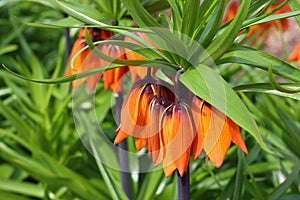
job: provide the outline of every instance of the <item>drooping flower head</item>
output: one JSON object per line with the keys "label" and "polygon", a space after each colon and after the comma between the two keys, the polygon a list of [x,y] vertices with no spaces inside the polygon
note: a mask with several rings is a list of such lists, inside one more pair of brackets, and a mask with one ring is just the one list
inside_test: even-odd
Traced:
{"label": "drooping flower head", "polygon": [[168,91],[168,89],[162,86],[158,86],[156,83],[156,80],[147,77],[136,82],[133,87],[124,101],[122,108],[121,115],[121,123],[119,127],[116,131],[117,136],[114,142],[116,144],[118,143],[130,135],[134,135],[136,147],[139,150],[143,148],[146,145],[149,134],[149,128],[152,124],[150,114],[150,103],[153,98],[159,93],[167,98],[171,96]]}
{"label": "drooping flower head", "polygon": [[162,121],[161,119],[162,127],[160,133],[161,143],[161,147],[163,150],[163,166],[164,172],[166,177],[169,177],[173,172],[176,168],[181,176],[187,171],[190,154],[191,149],[194,138],[195,132],[193,122],[193,120],[189,106],[183,102],[177,102],[179,103],[174,103],[167,108],[165,110],[162,116]]}
{"label": "drooping flower head", "polygon": [[213,162],[216,167],[220,167],[224,160],[227,151],[230,146],[231,142],[236,144],[246,153],[248,153],[247,149],[244,143],[240,133],[240,129],[238,125],[231,120],[230,118],[220,111],[197,97],[194,97],[193,102],[193,115],[196,122],[197,123],[196,128],[197,126],[195,141],[193,145],[193,159],[197,158],[201,152],[201,148],[205,152],[209,159]]}
{"label": "drooping flower head", "polygon": [[[289,22],[287,18],[283,18],[278,20],[274,20],[267,22],[251,26],[249,31],[247,35],[247,39],[248,38],[254,35],[257,35],[261,37],[263,36],[267,36],[267,35],[272,29],[285,31],[287,30],[289,26]],[[236,1],[231,1],[228,6],[227,11],[224,18],[223,23],[225,23],[231,20],[236,14],[239,8],[239,3]],[[282,14],[288,12],[292,11],[291,10],[288,4],[285,4],[284,6],[272,14],[273,15],[278,14]],[[277,7],[282,3],[283,3],[283,0],[278,0],[269,7],[266,11],[266,13],[267,13],[273,10]]]}
{"label": "drooping flower head", "polygon": [[134,85],[124,102],[121,113],[121,123],[119,127],[116,131],[117,136],[114,141],[115,145],[130,135],[134,136],[136,147],[138,151],[147,146],[149,155],[152,159],[155,166],[162,164],[165,175],[167,178],[177,169],[181,177],[187,170],[191,152],[194,160],[198,158],[201,152],[204,152],[211,161],[216,167],[220,167],[224,160],[225,155],[232,142],[236,144],[247,154],[247,149],[241,136],[239,126],[224,114],[198,97],[194,96],[191,101],[188,101],[188,95],[175,95],[172,91],[160,86],[155,82],[148,82],[144,79],[137,82],[141,84]]}
{"label": "drooping flower head", "polygon": [[[79,54],[77,53],[87,45],[85,34],[85,29],[81,29],[78,37],[73,46],[70,57],[70,62],[76,54],[77,57],[74,60],[74,68],[69,64],[68,68],[65,75],[75,74],[93,69],[98,67],[105,66],[109,64],[109,62],[100,58],[95,54],[93,53],[91,49],[87,48]],[[96,86],[102,75],[103,75],[104,79],[104,86],[105,90],[111,88],[115,92],[120,92],[122,89],[121,84],[117,84],[121,79],[123,75],[127,72],[127,67],[125,66],[114,69],[108,70],[102,73],[95,74],[83,79],[75,80],[72,84],[74,88],[86,81],[88,86],[90,90],[94,90]],[[100,45],[97,45],[96,48],[103,53],[113,58],[125,59],[125,53],[124,48],[119,46],[108,44],[104,44]],[[112,36],[111,32],[99,29],[89,28],[87,29],[89,36],[94,41],[105,40]]]}
{"label": "drooping flower head", "polygon": [[[84,50],[79,54],[77,56],[74,60],[73,66],[71,66],[71,62],[75,55],[82,49],[87,45],[85,35],[85,29],[80,29],[78,37],[74,43],[71,52],[69,62],[65,76],[67,76],[73,74],[77,74],[85,60],[91,53],[91,50],[88,48]],[[99,29],[92,28],[88,28],[87,30],[89,35],[92,39],[94,41],[101,40],[103,39],[102,35],[104,35],[104,31]],[[75,87],[79,85],[84,82],[85,79],[80,79],[82,80],[77,80],[72,82],[72,86]],[[91,62],[91,65],[95,65],[98,63],[96,62]],[[94,60],[96,59],[91,59]]]}

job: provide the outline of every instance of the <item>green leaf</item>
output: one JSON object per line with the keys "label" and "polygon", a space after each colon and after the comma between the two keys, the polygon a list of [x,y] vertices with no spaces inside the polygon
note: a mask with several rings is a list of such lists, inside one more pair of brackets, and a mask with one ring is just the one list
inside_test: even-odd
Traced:
{"label": "green leaf", "polygon": [[21,194],[39,198],[42,198],[44,195],[44,188],[40,185],[35,184],[27,182],[23,182],[14,180],[8,180],[0,179],[0,190],[8,191],[11,192],[15,192]]}
{"label": "green leaf", "polygon": [[167,0],[153,0],[151,1],[146,1],[143,5],[146,10],[150,13],[154,13],[169,8],[169,4]]}
{"label": "green leaf", "polygon": [[1,48],[0,51],[0,55],[1,55],[12,52],[18,49],[18,46],[16,45],[8,45],[6,46]]}
{"label": "green leaf", "polygon": [[180,79],[194,94],[198,96],[224,113],[240,126],[247,131],[254,137],[264,150],[271,152],[264,143],[259,133],[258,128],[250,113],[246,107],[238,96],[230,86],[224,81],[220,75],[210,68],[204,65],[199,65],[197,68],[191,69],[187,71],[181,75]]}
{"label": "green leaf", "polygon": [[300,11],[293,11],[295,12],[290,12],[281,14],[271,15],[260,20],[243,27],[244,28],[249,27],[254,25],[263,23],[275,20],[283,19],[284,18],[288,18],[300,15]]}
{"label": "green leaf", "polygon": [[[294,11],[300,11],[300,4],[298,0],[290,0],[289,2],[290,8]],[[300,26],[300,16],[297,16],[295,17],[297,21],[299,26]]]}
{"label": "green leaf", "polygon": [[0,101],[0,112],[4,117],[10,121],[15,129],[21,134],[23,138],[27,138],[32,136],[33,132],[31,128],[21,117],[15,110],[8,106],[3,103],[1,99]]}
{"label": "green leaf", "polygon": [[7,161],[12,163],[17,166],[23,168],[39,180],[47,182],[48,184],[63,185],[67,186],[73,192],[85,199],[98,199],[107,196],[106,191],[103,189],[102,191],[97,189],[86,179],[80,175],[61,164],[52,157],[38,148],[33,145],[31,145],[16,135],[7,131],[0,129],[0,135],[9,137],[13,139],[21,144],[33,153],[35,154],[35,159],[24,155],[11,148],[4,143],[0,141],[0,156]]}
{"label": "green leaf", "polygon": [[143,180],[142,185],[139,190],[137,200],[152,199],[152,198],[157,190],[163,178],[163,172],[162,170],[159,170],[155,171],[149,172],[144,176],[146,176]]}
{"label": "green leaf", "polygon": [[121,0],[123,4],[127,9],[130,14],[131,14],[133,18],[139,26],[139,27],[143,28],[144,27],[161,27],[161,25],[154,20],[152,16],[148,13],[142,5],[139,0]]}
{"label": "green leaf", "polygon": [[75,27],[83,27],[84,25],[84,23],[72,17],[65,17],[67,18],[60,19],[56,21],[54,21],[48,22],[50,21],[44,22],[23,22],[29,26],[43,28],[58,28]]}
{"label": "green leaf", "polygon": [[101,13],[95,9],[89,6],[68,1],[69,2],[64,1],[54,0],[50,0],[52,4],[69,15],[73,17],[78,20],[88,24],[103,26],[107,26],[108,24],[105,23],[100,21],[100,20],[102,17]]}
{"label": "green leaf", "polygon": [[292,172],[282,184],[280,184],[268,198],[268,200],[278,199],[281,195],[283,195],[293,182],[296,181],[299,176],[300,168],[300,164],[299,159],[295,166]]}
{"label": "green leaf", "polygon": [[[241,27],[244,20],[247,16],[247,12],[249,8],[251,1],[245,0],[243,0],[238,12],[234,18],[231,22],[225,29],[225,30],[218,35],[210,44],[206,50],[213,60],[216,60],[222,56],[232,45],[236,37],[239,32]],[[200,58],[201,61],[203,58]],[[204,58],[205,61],[207,59],[205,58]]]}
{"label": "green leaf", "polygon": [[[206,13],[207,19],[204,18],[204,20],[208,20],[208,21],[203,32],[202,33],[200,32],[202,34],[199,41],[203,47],[207,47],[211,42],[220,28],[223,18],[224,13],[226,6],[226,5],[225,1],[219,1],[215,8],[215,4],[210,3],[211,2],[209,1],[205,1],[201,7],[206,5],[207,4],[206,2],[209,2],[208,4],[211,4],[207,11],[205,12],[209,12],[213,13],[211,15],[207,14]],[[203,22],[201,22],[200,27],[202,23],[203,25]]]}
{"label": "green leaf", "polygon": [[235,63],[246,64],[248,65],[257,67],[262,69],[268,71],[270,64],[272,64],[272,72],[284,78],[294,81],[300,82],[300,70],[279,59],[261,51],[249,47],[241,46],[234,46],[225,54],[223,56],[220,60],[217,61],[217,65],[227,63]]}
{"label": "green leaf", "polygon": [[[90,142],[93,154],[95,155],[98,168],[100,170],[101,174],[104,179],[105,182],[108,187],[113,199],[119,200],[123,200],[128,199],[126,195],[122,190],[120,183],[120,180],[116,180],[112,174],[112,169],[110,169],[103,164],[99,155],[98,154],[98,149],[97,151],[94,142],[91,140]],[[119,172],[115,170],[115,174],[117,172]]]}
{"label": "green leaf", "polygon": [[[237,91],[249,92],[253,92],[258,93],[256,92],[270,94],[279,96],[291,98],[300,101],[300,92],[294,93],[290,93],[282,92],[278,90],[275,89],[271,84],[267,83],[259,83],[255,84],[251,84],[241,85],[234,87],[234,90]],[[288,89],[286,90],[300,90],[300,84],[298,83],[292,83],[290,84],[281,84],[280,83],[281,87]]]}
{"label": "green leaf", "polygon": [[7,192],[0,190],[0,195],[2,199],[9,200],[32,200],[32,198],[26,197],[22,196],[24,195],[19,195]]}
{"label": "green leaf", "polygon": [[183,6],[183,12],[182,21],[185,23],[182,23],[182,27],[180,32],[187,35],[187,36],[192,37],[194,30],[197,26],[197,21],[199,21],[202,19],[195,16],[199,16],[199,12],[200,2],[199,0],[188,0],[190,1],[185,1],[185,3]]}

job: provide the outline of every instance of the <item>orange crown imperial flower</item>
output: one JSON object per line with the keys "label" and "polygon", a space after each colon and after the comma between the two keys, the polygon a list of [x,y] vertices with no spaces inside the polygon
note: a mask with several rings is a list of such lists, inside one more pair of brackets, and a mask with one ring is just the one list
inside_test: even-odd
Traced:
{"label": "orange crown imperial flower", "polygon": [[[121,117],[121,123],[119,127],[116,131],[117,136],[114,141],[115,145],[130,135],[133,135],[135,139],[135,145],[138,150],[142,149],[146,145],[149,132],[148,128],[152,126],[150,115],[149,113],[150,111],[149,105],[152,98],[158,94],[158,85],[156,84],[156,80],[146,77],[146,78],[136,82],[133,87],[129,93],[122,106]],[[168,97],[168,89],[161,86],[159,93]]]}
{"label": "orange crown imperial flower", "polygon": [[[109,88],[115,92],[120,92],[122,89],[121,84],[117,84],[122,78],[122,77],[128,70],[127,66],[119,67],[120,68],[113,69],[100,73],[89,76],[86,78],[73,81],[72,86],[76,87],[86,81],[88,86],[90,90],[94,90],[98,82],[103,74],[104,80],[104,88],[105,90]],[[91,50],[92,49],[87,48],[77,55],[74,61],[74,70],[69,63],[69,65],[65,75],[77,74],[78,72],[82,72],[90,70],[101,66],[105,66],[109,64],[109,62],[102,59],[95,55]],[[98,50],[110,57],[114,58],[125,59],[125,51],[123,47],[107,44],[97,45]],[[73,46],[70,57],[70,61],[77,53],[79,51],[87,45],[85,35],[85,29],[81,29],[78,37]],[[112,34],[111,32],[99,29],[92,28],[88,28],[88,33],[93,41],[104,40],[108,39]]]}
{"label": "orange crown imperial flower", "polygon": [[[164,86],[158,85],[156,79],[153,83],[153,79],[148,77],[139,81],[133,87],[123,104],[121,114],[121,123],[119,127],[116,131],[117,136],[114,142],[116,144],[122,141],[130,135],[134,136],[136,147],[139,150],[147,145],[149,155],[152,159],[155,166],[162,163],[165,176],[168,177],[177,169],[181,177],[187,170],[191,151],[193,159],[197,159],[201,152],[204,152],[214,165],[219,168],[222,165],[225,155],[232,142],[236,144],[246,153],[248,153],[240,132],[239,126],[233,122],[230,118],[217,109],[195,96],[190,101],[183,99],[177,100],[172,92]],[[186,102],[192,102],[190,107]]]}
{"label": "orange crown imperial flower", "polygon": [[[250,27],[250,30],[246,37],[249,37],[255,34],[258,34],[259,36],[263,36],[270,31],[271,28],[274,28],[278,30],[283,30],[283,31],[287,30],[289,26],[289,22],[287,18],[283,18],[278,20],[274,20],[267,22],[255,25]],[[237,1],[233,1],[229,3],[226,14],[224,18],[223,23],[225,23],[231,20],[236,14],[239,8],[239,4]],[[288,12],[292,11],[291,10],[288,4],[285,4],[284,6],[272,14],[272,15],[277,14],[282,14]],[[283,0],[279,0],[273,4],[267,9],[266,13],[272,11],[282,3],[283,3]]]}
{"label": "orange crown imperial flower", "polygon": [[192,108],[194,118],[196,122],[196,136],[193,145],[193,159],[197,158],[201,152],[201,149],[203,149],[209,159],[213,162],[216,167],[220,167],[224,160],[225,155],[230,145],[231,141],[236,144],[246,153],[248,153],[247,149],[241,136],[239,126],[235,123],[227,116],[217,109],[205,102],[201,99],[194,96]]}
{"label": "orange crown imperial flower", "polygon": [[177,168],[181,177],[187,171],[189,159],[190,152],[195,133],[194,128],[193,121],[189,106],[182,102],[178,102],[180,103],[175,103],[170,106],[164,111],[162,119],[162,128],[160,134],[161,141],[162,147],[164,152],[163,165],[164,172],[166,177],[169,177],[173,172]]}

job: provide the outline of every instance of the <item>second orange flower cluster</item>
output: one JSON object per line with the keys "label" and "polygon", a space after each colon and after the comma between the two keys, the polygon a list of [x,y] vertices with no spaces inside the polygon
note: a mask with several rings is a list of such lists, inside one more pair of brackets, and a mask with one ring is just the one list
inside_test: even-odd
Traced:
{"label": "second orange flower cluster", "polygon": [[[74,44],[71,52],[69,65],[65,74],[66,75],[77,74],[80,72],[84,72],[98,67],[102,67],[111,63],[98,57],[94,54],[90,48],[83,49],[87,44],[85,36],[85,29],[81,29],[79,33],[78,37]],[[94,90],[99,80],[103,75],[104,83],[104,88],[106,91],[109,87],[113,92],[118,92],[122,91],[122,85],[117,83],[122,80],[123,75],[129,70],[131,74],[131,78],[133,82],[143,77],[146,73],[146,69],[142,67],[130,66],[125,66],[105,71],[101,73],[95,74],[83,79],[79,79],[72,82],[72,86],[76,87],[80,85],[86,81],[87,85],[90,90]],[[103,53],[112,58],[124,59],[133,60],[144,60],[144,57],[132,51],[129,51],[122,47],[110,44],[101,44],[96,47]],[[94,42],[109,39],[113,39],[113,35],[112,32],[100,29],[94,28],[87,28],[88,34]],[[150,42],[148,38],[142,33],[134,33],[145,40]],[[124,41],[136,43],[134,40],[128,37],[124,37]],[[71,62],[74,58],[73,67],[71,66],[72,62]],[[78,52],[83,51],[80,53]]]}
{"label": "second orange flower cluster", "polygon": [[168,177],[177,169],[182,177],[187,170],[191,151],[194,161],[203,150],[216,167],[222,166],[225,155],[232,141],[240,147],[243,151],[247,153],[247,149],[241,136],[239,126],[228,117],[218,110],[201,99],[189,93],[186,95],[181,95],[174,93],[172,87],[148,74],[145,78],[135,83],[124,102],[122,107],[121,116],[121,123],[119,127],[116,131],[117,136],[114,142],[116,144],[122,141],[130,135],[134,136],[136,148],[139,150],[147,146],[149,154],[156,166],[162,163],[164,171],[166,177]]}

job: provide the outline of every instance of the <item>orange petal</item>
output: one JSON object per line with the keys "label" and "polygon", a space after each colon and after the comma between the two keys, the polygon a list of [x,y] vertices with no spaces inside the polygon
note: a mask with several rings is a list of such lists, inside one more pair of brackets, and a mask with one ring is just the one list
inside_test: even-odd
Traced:
{"label": "orange petal", "polygon": [[170,164],[174,163],[179,172],[182,177],[184,173],[187,170],[190,152],[192,142],[194,138],[194,132],[191,115],[189,112],[188,106],[182,103],[181,103],[170,106],[169,109],[165,112],[164,121],[164,125],[162,129],[162,140],[164,144],[165,150],[165,155],[164,162],[165,166],[172,165]]}
{"label": "orange petal", "polygon": [[120,130],[120,128],[118,128],[115,132],[117,135],[114,141],[114,144],[117,144],[127,138],[129,135]]}
{"label": "orange petal", "polygon": [[174,123],[179,123],[179,128],[176,136],[172,142],[176,145],[174,146],[173,146],[175,154],[174,160],[179,155],[180,157],[174,162],[181,176],[187,171],[190,154],[190,152],[191,146],[195,136],[195,133],[192,122],[191,113],[189,113],[189,109],[190,110],[188,106],[182,103],[181,103],[177,106],[176,106],[174,111],[173,118],[173,124],[174,128],[175,127]]}
{"label": "orange petal", "polygon": [[195,161],[200,154],[202,150],[204,137],[203,132],[203,130],[201,120],[201,112],[204,102],[203,100],[195,96],[192,101],[192,105],[191,107],[193,118],[196,133],[192,146],[192,156]]}
{"label": "orange petal", "polygon": [[170,177],[172,175],[176,168],[175,164],[172,163],[172,164],[165,166],[163,166],[163,170],[166,178]]}
{"label": "orange petal", "polygon": [[155,97],[151,102],[150,107],[151,124],[149,129],[148,136],[148,147],[149,155],[151,156],[155,166],[162,162],[163,158],[163,154],[161,150],[160,149],[160,135],[159,133],[161,129],[160,124],[161,119],[164,108],[163,105],[160,104],[159,100],[159,98],[157,102]]}
{"label": "orange petal", "polygon": [[239,8],[239,3],[236,1],[231,1],[227,9],[227,11],[225,17],[223,21],[223,23],[225,23],[229,21],[234,18]]}
{"label": "orange petal", "polygon": [[229,132],[229,128],[228,124],[226,120],[226,116],[221,112],[215,108],[207,104],[204,104],[202,113],[201,117],[204,129],[203,129],[205,137],[204,144],[204,149],[206,153],[210,160],[214,163],[216,167],[220,167],[222,164],[226,153],[230,145],[231,141],[231,136]]}
{"label": "orange petal", "polygon": [[136,144],[136,148],[139,150],[145,146],[147,142],[148,133],[147,132],[150,126],[150,121],[151,121],[149,112],[150,110],[149,105],[151,100],[155,94],[155,89],[152,83],[144,84],[140,85],[135,85],[129,94],[124,102],[122,110],[121,116],[121,129],[126,133],[133,134],[135,138]]}
{"label": "orange petal", "polygon": [[[89,70],[102,66],[102,60],[93,53],[91,52],[87,57],[83,63],[80,72],[88,71]],[[99,73],[89,76],[86,78],[87,84],[90,90],[95,90],[96,86],[102,75],[102,73]],[[102,47],[98,47],[100,51],[101,48]]]}
{"label": "orange petal", "polygon": [[299,40],[297,44],[291,53],[288,58],[288,61],[297,61],[295,60],[300,59],[300,42]]}
{"label": "orange petal", "polygon": [[163,153],[164,159],[163,163],[163,167],[169,166],[173,164],[174,164],[174,160],[172,157],[172,152],[173,150],[170,144],[175,136],[176,135],[176,131],[174,131],[174,129],[178,129],[178,124],[177,127],[173,127],[172,116],[172,110],[171,105],[169,108],[165,109],[164,113],[162,115],[162,126],[161,124],[162,129],[160,133],[161,143],[161,145],[160,143]]}
{"label": "orange petal", "polygon": [[228,116],[227,119],[226,118],[228,124],[229,130],[231,136],[232,142],[239,146],[247,155],[248,153],[248,151],[243,139],[240,133],[240,129],[238,125],[232,121]]}

